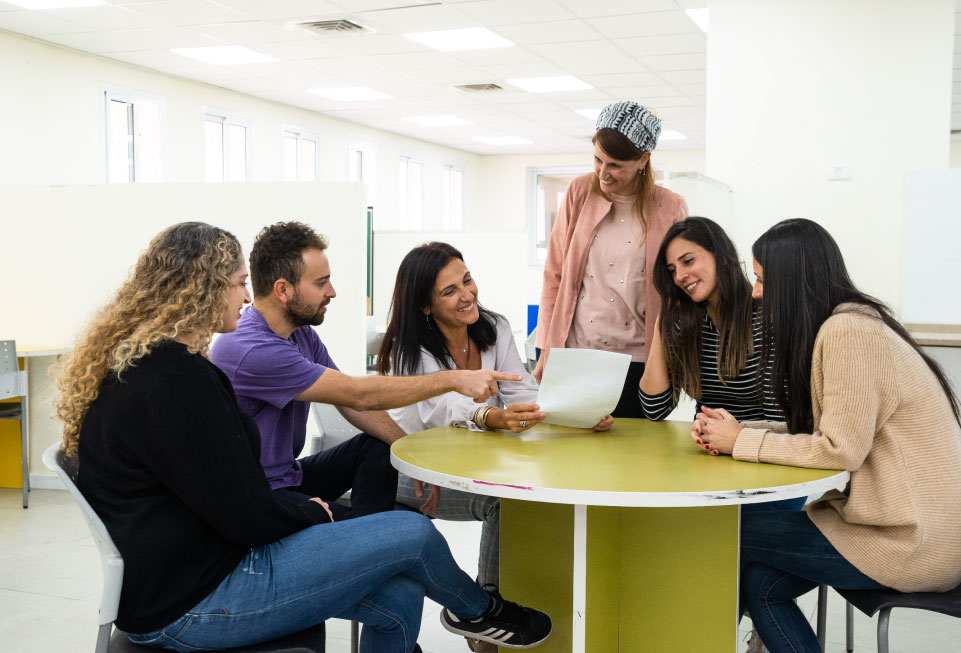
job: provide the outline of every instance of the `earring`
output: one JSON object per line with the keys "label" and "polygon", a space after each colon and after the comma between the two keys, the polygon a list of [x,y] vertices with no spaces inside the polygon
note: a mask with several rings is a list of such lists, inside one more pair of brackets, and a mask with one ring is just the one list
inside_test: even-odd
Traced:
{"label": "earring", "polygon": [[428,328],[428,329],[432,329],[431,319],[430,318],[430,314],[425,314],[425,318]]}

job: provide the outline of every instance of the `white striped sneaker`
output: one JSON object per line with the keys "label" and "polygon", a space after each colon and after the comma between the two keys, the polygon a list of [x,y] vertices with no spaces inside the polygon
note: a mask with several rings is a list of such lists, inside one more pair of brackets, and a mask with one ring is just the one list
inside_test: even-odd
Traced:
{"label": "white striped sneaker", "polygon": [[493,606],[485,615],[475,620],[467,620],[458,618],[445,608],[440,613],[441,623],[447,631],[469,638],[489,642],[505,648],[531,648],[546,640],[552,629],[550,617],[545,613],[504,600],[496,590],[485,589],[493,600]]}

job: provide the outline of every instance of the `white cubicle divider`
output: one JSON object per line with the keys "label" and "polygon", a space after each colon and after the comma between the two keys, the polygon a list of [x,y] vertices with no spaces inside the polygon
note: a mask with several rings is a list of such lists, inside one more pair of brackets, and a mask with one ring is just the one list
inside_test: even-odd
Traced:
{"label": "white cubicle divider", "polygon": [[961,218],[961,169],[916,170],[907,175],[904,229],[903,308],[902,321],[908,323],[946,325],[961,325],[961,305],[957,300],[957,294],[950,290],[956,282],[961,264]]}
{"label": "white cubicle divider", "polygon": [[[346,373],[363,374],[365,369],[366,261],[366,228],[364,190],[360,183],[290,183],[128,184],[44,187],[40,186],[0,187],[5,244],[0,270],[6,289],[0,321],[0,337],[17,340],[19,345],[70,347],[95,310],[115,292],[153,236],[174,223],[189,220],[207,221],[235,233],[248,256],[254,237],[263,226],[282,220],[303,220],[328,237],[333,284],[337,292],[323,325],[317,328],[338,364]],[[52,380],[42,375],[45,387],[30,387],[38,400],[31,426],[31,450],[36,454],[60,437],[56,422],[46,418],[52,415]]]}

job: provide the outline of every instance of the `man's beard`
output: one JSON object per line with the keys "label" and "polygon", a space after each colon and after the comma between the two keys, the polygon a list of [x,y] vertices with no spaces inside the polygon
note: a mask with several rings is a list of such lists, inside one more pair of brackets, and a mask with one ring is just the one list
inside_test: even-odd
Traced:
{"label": "man's beard", "polygon": [[322,311],[323,306],[314,306],[304,301],[299,293],[295,293],[294,297],[287,303],[286,311],[288,320],[297,328],[304,325],[317,326],[323,323],[325,315]]}

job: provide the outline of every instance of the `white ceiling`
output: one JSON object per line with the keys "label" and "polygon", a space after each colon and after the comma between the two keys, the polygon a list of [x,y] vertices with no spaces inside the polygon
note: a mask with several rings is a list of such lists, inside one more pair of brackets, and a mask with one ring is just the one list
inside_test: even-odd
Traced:
{"label": "white ceiling", "polygon": [[[657,110],[666,128],[686,134],[687,140],[661,142],[660,149],[704,148],[706,37],[683,10],[706,5],[706,0],[107,0],[107,6],[29,12],[0,0],[0,28],[90,53],[323,113],[350,121],[478,153],[548,152],[580,152],[593,132],[593,122],[573,110],[598,108],[616,100],[635,99]],[[485,27],[516,43],[515,47],[441,53],[403,37],[403,32]],[[270,64],[214,66],[171,53],[170,48],[239,45],[280,59]],[[593,86],[593,90],[529,94],[507,83],[506,78],[563,75],[573,75]],[[367,86],[393,96],[390,101],[338,102],[307,93],[309,87]],[[320,36],[294,26],[299,21],[345,17],[375,30],[370,34]],[[475,123],[464,127],[420,127],[401,118],[426,114],[453,114]],[[953,128],[961,128],[961,58],[954,54]],[[515,136],[535,141],[529,146],[487,146],[471,139],[478,136]],[[467,94],[452,88],[452,84],[495,82],[505,90]],[[961,26],[961,0],[958,1],[957,25]]]}

